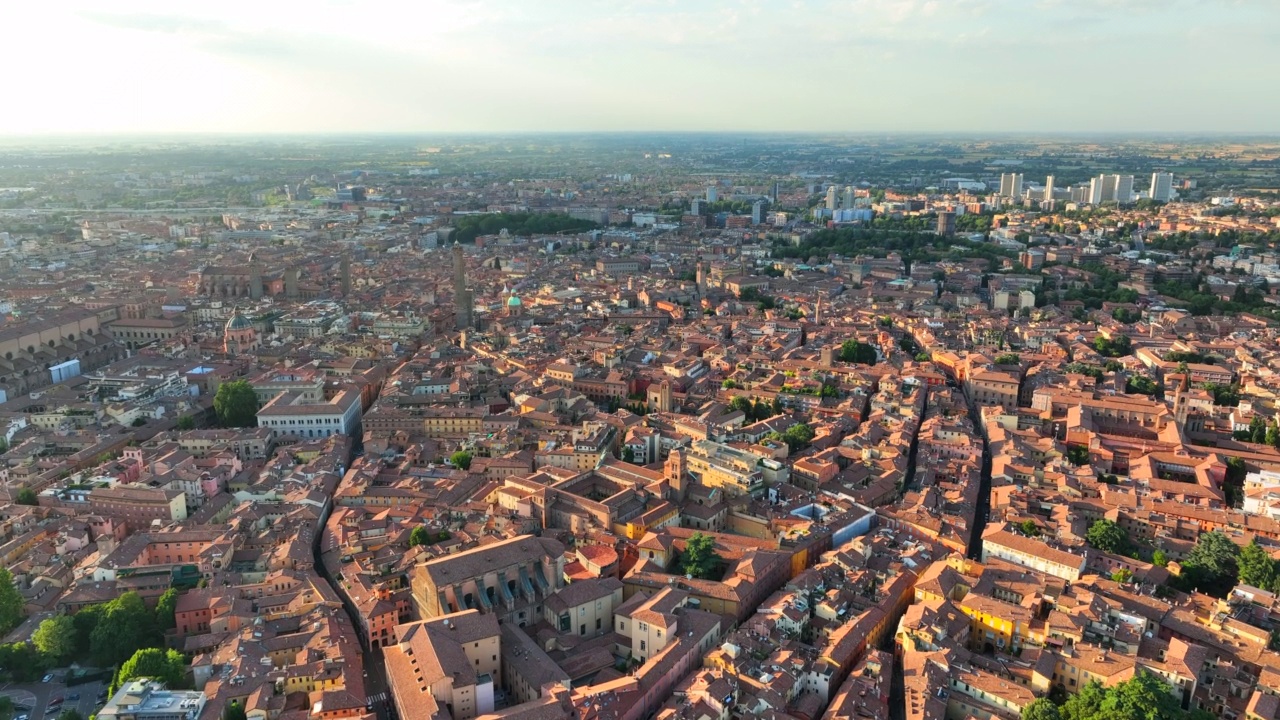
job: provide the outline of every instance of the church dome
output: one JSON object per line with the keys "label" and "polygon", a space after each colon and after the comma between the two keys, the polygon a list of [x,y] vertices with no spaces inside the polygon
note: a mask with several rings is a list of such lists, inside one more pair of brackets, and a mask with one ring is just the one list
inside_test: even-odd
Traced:
{"label": "church dome", "polygon": [[507,307],[518,307],[522,305],[522,302],[519,297],[514,294],[512,294],[507,301]]}
{"label": "church dome", "polygon": [[249,329],[253,328],[250,320],[243,315],[237,310],[227,322],[225,329],[228,332]]}

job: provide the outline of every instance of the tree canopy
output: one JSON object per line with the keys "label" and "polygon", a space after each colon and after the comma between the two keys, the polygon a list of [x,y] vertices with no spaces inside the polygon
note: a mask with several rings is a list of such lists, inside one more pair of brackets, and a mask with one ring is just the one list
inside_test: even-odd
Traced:
{"label": "tree canopy", "polygon": [[0,566],[0,635],[6,634],[19,624],[24,619],[24,601],[15,584],[11,573],[7,568]]}
{"label": "tree canopy", "polygon": [[224,708],[221,716],[221,720],[247,720],[247,715],[245,710],[237,700],[231,700]]}
{"label": "tree canopy", "polygon": [[600,226],[592,221],[575,218],[559,213],[493,213],[487,214],[455,217],[454,231],[449,238],[463,244],[473,243],[476,238],[482,235],[492,235],[500,233],[504,228],[512,235],[525,237],[538,234],[555,234],[566,231],[577,233],[595,229]]}
{"label": "tree canopy", "polygon": [[77,648],[77,634],[74,621],[69,615],[59,615],[41,622],[32,636],[33,643],[40,652],[48,657],[55,664],[60,664],[73,657]]}
{"label": "tree canopy", "polygon": [[108,666],[121,664],[139,650],[160,645],[163,638],[155,617],[145,606],[140,596],[132,590],[103,605],[103,613],[90,634],[90,653],[99,665]]}
{"label": "tree canopy", "polygon": [[161,596],[158,600],[155,612],[156,623],[160,630],[165,631],[172,629],[176,626],[176,620],[175,616],[177,599],[179,594],[174,588],[168,588]]}
{"label": "tree canopy", "polygon": [[247,381],[239,380],[220,384],[214,399],[214,408],[220,424],[224,427],[253,427],[257,424],[256,413],[259,408],[256,392]]}
{"label": "tree canopy", "polygon": [[768,437],[786,443],[788,447],[789,451],[793,452],[799,449],[805,448],[815,435],[815,433],[811,426],[804,423],[798,423],[779,433],[775,432],[769,433]]}
{"label": "tree canopy", "polygon": [[[1062,704],[1056,717],[1065,720],[1206,720],[1212,716],[1198,710],[1184,711],[1172,688],[1164,680],[1144,669],[1139,669],[1131,679],[1105,689],[1096,679],[1085,685]],[[1036,700],[1024,709],[1023,720],[1054,720],[1055,716]]]}
{"label": "tree canopy", "polygon": [[413,528],[410,534],[409,543],[409,547],[414,547],[424,545],[429,542],[429,532],[425,526],[420,525]]}
{"label": "tree canopy", "polygon": [[746,415],[747,420],[753,422],[766,419],[777,414],[771,405],[760,400],[753,401],[745,396],[740,395],[734,397],[729,404],[730,409],[734,410],[741,411]]}
{"label": "tree canopy", "polygon": [[1099,335],[1094,339],[1093,346],[1094,350],[1105,357],[1118,357],[1129,355],[1132,351],[1132,343],[1128,336],[1123,335],[1119,335],[1109,338]]}
{"label": "tree canopy", "polygon": [[1159,385],[1151,378],[1141,375],[1136,375],[1128,378],[1126,382],[1126,392],[1153,396],[1157,394],[1159,390]]}
{"label": "tree canopy", "polygon": [[38,497],[36,492],[31,487],[23,487],[18,492],[16,496],[16,504],[34,506],[38,505]]}
{"label": "tree canopy", "polygon": [[842,362],[856,363],[870,365],[874,365],[878,359],[878,355],[874,347],[855,339],[851,339],[844,342],[841,346],[839,358]]}
{"label": "tree canopy", "polygon": [[1068,448],[1066,455],[1067,460],[1072,464],[1076,466],[1083,466],[1089,463],[1090,452],[1088,448],[1080,446],[1073,446]]}
{"label": "tree canopy", "polygon": [[1242,550],[1229,538],[1218,530],[1200,534],[1196,544],[1182,563],[1182,572],[1185,584],[1207,594],[1222,597],[1236,584],[1238,572],[1238,561]]}
{"label": "tree canopy", "polygon": [[1255,537],[1248,545],[1241,549],[1238,561],[1238,581],[1254,587],[1275,592],[1280,591],[1280,568],[1277,563],[1265,549],[1258,545]]}
{"label": "tree canopy", "polygon": [[171,689],[181,688],[187,686],[186,677],[187,663],[185,657],[179,652],[173,649],[145,648],[137,651],[121,665],[113,685],[113,690],[136,678],[152,678],[161,682]]}
{"label": "tree canopy", "polygon": [[1022,720],[1061,720],[1061,714],[1058,707],[1052,701],[1047,698],[1038,698],[1024,708],[1021,716]]}
{"label": "tree canopy", "polygon": [[453,453],[450,457],[450,463],[455,466],[463,470],[468,470],[473,459],[472,453],[461,450]]}
{"label": "tree canopy", "polygon": [[723,564],[723,558],[716,552],[714,538],[696,531],[689,539],[686,544],[685,550],[680,559],[682,568],[685,574],[702,579],[719,579]]}
{"label": "tree canopy", "polygon": [[10,679],[20,681],[31,681],[39,678],[46,669],[52,666],[48,658],[39,652],[33,643],[26,642],[18,642],[0,645],[0,675],[7,674]]}
{"label": "tree canopy", "polygon": [[1108,519],[1103,518],[1093,522],[1088,529],[1086,539],[1092,547],[1110,553],[1123,555],[1128,553],[1130,546],[1130,540],[1126,531],[1118,524]]}

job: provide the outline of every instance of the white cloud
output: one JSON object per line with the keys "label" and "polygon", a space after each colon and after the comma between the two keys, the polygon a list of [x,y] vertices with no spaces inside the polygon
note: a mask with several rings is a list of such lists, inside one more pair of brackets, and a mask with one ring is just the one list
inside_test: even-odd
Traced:
{"label": "white cloud", "polygon": [[182,2],[164,0],[28,3],[6,10],[6,25],[23,29],[7,38],[7,53],[23,66],[6,84],[14,101],[0,118],[0,133],[163,131],[444,131],[682,129],[818,130],[1274,130],[1280,98],[1255,84],[1280,69],[1273,49],[1280,5],[1262,0],[1038,0],[752,0],[691,3],[668,0],[470,0],[440,0],[381,6],[347,0]]}

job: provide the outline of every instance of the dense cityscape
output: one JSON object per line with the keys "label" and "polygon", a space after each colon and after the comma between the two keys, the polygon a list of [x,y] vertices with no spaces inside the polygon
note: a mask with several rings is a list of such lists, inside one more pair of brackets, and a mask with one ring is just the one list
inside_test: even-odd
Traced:
{"label": "dense cityscape", "polygon": [[639,134],[49,140],[0,144],[0,720],[836,720],[1280,719],[1280,144],[1274,138]]}

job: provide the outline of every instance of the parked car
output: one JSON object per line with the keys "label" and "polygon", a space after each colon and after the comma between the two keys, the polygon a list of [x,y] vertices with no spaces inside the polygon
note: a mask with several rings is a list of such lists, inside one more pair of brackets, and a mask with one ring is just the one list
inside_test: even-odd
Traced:
{"label": "parked car", "polygon": [[43,677],[42,682],[45,683],[49,683],[53,681],[54,677],[53,673],[48,673]]}
{"label": "parked car", "polygon": [[76,701],[80,699],[80,693],[70,693],[66,699],[70,701]]}

